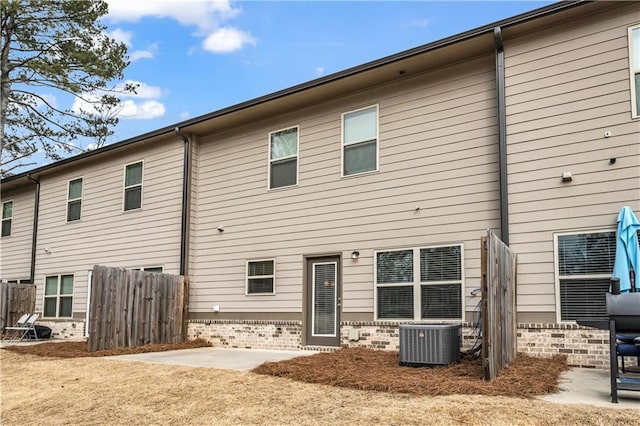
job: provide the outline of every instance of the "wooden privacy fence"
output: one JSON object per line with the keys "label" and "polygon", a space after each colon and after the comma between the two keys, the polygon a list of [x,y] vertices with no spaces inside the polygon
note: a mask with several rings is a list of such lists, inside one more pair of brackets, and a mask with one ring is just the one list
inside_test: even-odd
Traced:
{"label": "wooden privacy fence", "polygon": [[188,286],[188,277],[174,275],[162,274],[95,265],[93,269],[89,321],[89,333],[88,348],[89,352],[126,346],[131,347],[157,343],[177,343],[186,341],[187,321]]}
{"label": "wooden privacy fence", "polygon": [[489,231],[488,236],[482,238],[481,247],[482,299],[482,357],[484,377],[487,381],[495,378],[501,370],[514,360],[517,351],[516,288],[517,255],[505,245],[493,232]]}
{"label": "wooden privacy fence", "polygon": [[4,332],[5,327],[14,325],[17,320],[25,313],[33,313],[35,309],[35,302],[36,288],[34,284],[0,283],[0,332]]}

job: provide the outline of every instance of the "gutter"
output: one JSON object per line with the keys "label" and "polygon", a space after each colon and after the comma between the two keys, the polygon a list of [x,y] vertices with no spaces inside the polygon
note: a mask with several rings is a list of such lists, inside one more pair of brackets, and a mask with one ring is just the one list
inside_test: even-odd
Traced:
{"label": "gutter", "polygon": [[187,262],[188,222],[188,216],[189,208],[188,204],[189,200],[189,188],[190,178],[189,169],[190,159],[189,155],[190,151],[190,140],[181,132],[180,127],[175,127],[174,132],[183,140],[184,144],[183,164],[182,207],[180,247],[180,259],[179,274],[183,276],[187,274],[186,260]]}
{"label": "gutter", "polygon": [[496,86],[497,108],[497,120],[499,151],[499,176],[500,210],[500,220],[501,240],[509,247],[508,189],[507,172],[507,149],[506,126],[506,106],[505,83],[505,64],[504,51],[501,26],[496,26],[493,31],[496,50]]}
{"label": "gutter", "polygon": [[38,228],[39,209],[40,197],[40,181],[32,177],[30,172],[26,177],[28,180],[36,184],[36,188],[34,206],[34,212],[32,230],[31,258],[30,269],[30,283],[34,284],[35,277],[36,255],[37,234]]}

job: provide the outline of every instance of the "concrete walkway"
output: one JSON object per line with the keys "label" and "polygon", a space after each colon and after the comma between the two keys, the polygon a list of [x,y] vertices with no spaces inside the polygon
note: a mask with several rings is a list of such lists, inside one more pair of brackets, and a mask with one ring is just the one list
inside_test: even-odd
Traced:
{"label": "concrete walkway", "polygon": [[640,392],[624,391],[618,391],[618,404],[611,403],[610,390],[610,377],[609,372],[605,370],[601,370],[577,368],[573,368],[563,374],[561,380],[559,393],[548,395],[539,399],[551,402],[567,404],[587,404],[609,408],[627,408],[640,409]]}
{"label": "concrete walkway", "polygon": [[242,371],[248,371],[267,361],[279,361],[297,357],[313,355],[315,351],[292,351],[225,348],[206,347],[202,348],[189,349],[174,351],[159,352],[112,356],[107,358],[163,364],[215,368]]}

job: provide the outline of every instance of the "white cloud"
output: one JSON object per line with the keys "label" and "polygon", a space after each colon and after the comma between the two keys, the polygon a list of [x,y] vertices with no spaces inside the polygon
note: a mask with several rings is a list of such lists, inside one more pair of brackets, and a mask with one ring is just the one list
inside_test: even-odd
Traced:
{"label": "white cloud", "polygon": [[314,71],[316,76],[320,77],[321,76],[325,74],[325,70],[324,67],[316,67]]}
{"label": "white cloud", "polygon": [[179,117],[181,120],[185,120],[191,116],[190,112],[186,111],[183,111],[179,113]]}
{"label": "white cloud", "polygon": [[148,46],[146,50],[136,50],[130,53],[129,57],[132,62],[134,62],[140,59],[149,59],[154,57],[155,53],[158,49],[158,43],[153,43]]}
{"label": "white cloud", "polygon": [[[135,22],[144,17],[163,18],[173,19],[182,25],[196,28],[195,37],[205,37],[202,43],[202,49],[215,53],[229,53],[240,49],[247,44],[255,45],[256,39],[248,32],[224,25],[228,20],[239,14],[241,10],[233,6],[230,0],[192,0],[187,3],[177,0],[138,1],[134,0],[107,0],[109,7],[108,19],[114,22]],[[134,51],[131,55],[132,61],[142,58],[152,57],[153,51],[147,50]],[[127,34],[116,34],[123,37]],[[189,55],[194,52],[190,48]]]}
{"label": "white cloud", "polygon": [[[133,45],[132,40],[135,34],[131,31],[124,30],[120,28],[116,28],[111,31],[106,33],[107,36],[113,39],[118,42],[124,43],[127,47],[127,48],[131,49]],[[133,62],[145,58],[149,59],[154,57],[156,52],[158,49],[158,43],[153,43],[145,49],[133,50],[129,55],[129,59]]]}
{"label": "white cloud", "polygon": [[[164,115],[166,111],[165,105],[156,99],[161,98],[164,94],[164,90],[156,86],[152,86],[142,82],[128,80],[120,85],[116,86],[116,90],[123,88],[125,84],[138,84],[137,93],[133,94],[128,93],[119,95],[122,100],[114,114],[120,118],[129,119],[148,119],[160,117]],[[77,113],[82,112],[92,114],[97,114],[96,107],[92,104],[101,96],[101,92],[94,93],[85,94],[81,97],[76,97],[72,106],[71,110]]]}
{"label": "white cloud", "polygon": [[227,53],[239,50],[246,44],[256,45],[256,40],[250,34],[232,27],[224,27],[215,31],[204,40],[202,44],[203,49],[215,53]]}
{"label": "white cloud", "polygon": [[123,97],[131,97],[147,99],[155,99],[160,98],[164,95],[164,91],[161,87],[149,85],[145,83],[132,80],[126,80],[125,82],[116,86],[116,90],[122,90],[128,84],[133,85],[137,85],[136,92],[135,94],[126,94],[120,95]]}
{"label": "white cloud", "polygon": [[128,47],[132,46],[131,45],[131,40],[133,37],[133,32],[124,30],[120,28],[115,28],[113,31],[107,32],[107,36],[108,36],[118,42],[123,43]]}
{"label": "white cloud", "polygon": [[164,115],[166,111],[165,107],[162,103],[155,100],[151,100],[142,102],[136,102],[133,100],[126,100],[121,103],[121,108],[117,116],[121,118],[140,119],[150,119],[160,117]]}
{"label": "white cloud", "polygon": [[194,26],[204,32],[208,32],[218,26],[220,22],[230,19],[239,13],[240,9],[234,8],[228,0],[209,0],[189,1],[187,5],[184,1],[174,0],[137,1],[133,0],[107,0],[109,7],[108,18],[116,22],[135,22],[144,17],[171,18],[186,26]]}

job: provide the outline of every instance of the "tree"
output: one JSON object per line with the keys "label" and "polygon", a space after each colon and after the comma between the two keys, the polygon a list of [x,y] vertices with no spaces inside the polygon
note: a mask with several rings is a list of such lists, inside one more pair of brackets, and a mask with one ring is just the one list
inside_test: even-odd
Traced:
{"label": "tree", "polygon": [[[123,71],[129,65],[126,46],[105,34],[106,27],[99,21],[108,11],[108,5],[103,0],[1,0],[0,5],[1,38],[0,61],[0,117],[1,163],[3,176],[18,167],[36,163],[24,163],[31,155],[39,151],[50,159],[57,160],[71,153],[85,151],[76,141],[88,138],[92,140],[92,147],[102,146],[113,132],[112,127],[117,125],[118,93],[135,92],[135,85],[118,83],[123,77]],[[62,107],[58,105],[59,96],[67,101],[79,98],[83,108]]]}

